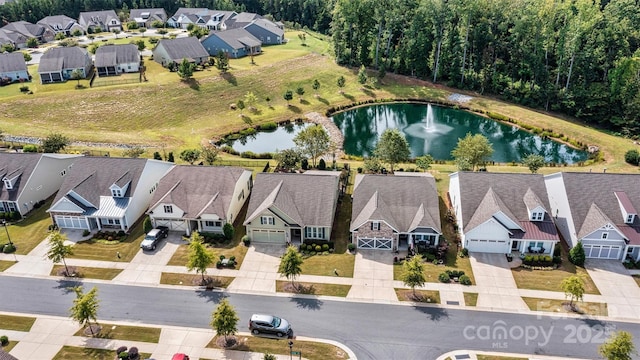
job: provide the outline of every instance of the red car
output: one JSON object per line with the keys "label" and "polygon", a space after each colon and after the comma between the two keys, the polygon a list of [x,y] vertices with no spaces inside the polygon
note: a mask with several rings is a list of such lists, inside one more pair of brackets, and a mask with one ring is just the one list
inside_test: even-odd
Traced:
{"label": "red car", "polygon": [[172,360],[189,360],[189,356],[183,353],[178,353],[173,355]]}

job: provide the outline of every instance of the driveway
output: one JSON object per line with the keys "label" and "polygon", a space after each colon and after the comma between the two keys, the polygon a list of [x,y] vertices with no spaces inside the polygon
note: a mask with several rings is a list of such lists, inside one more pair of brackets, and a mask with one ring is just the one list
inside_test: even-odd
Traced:
{"label": "driveway", "polygon": [[394,255],[391,251],[375,250],[357,250],[354,269],[353,284],[346,298],[353,299],[364,300],[372,302],[394,302],[398,300],[394,290],[393,269],[393,259]]}
{"label": "driveway", "polygon": [[182,233],[178,232],[169,232],[169,236],[159,244],[155,251],[144,251],[140,250],[132,260],[119,275],[114,278],[114,282],[129,284],[159,284],[162,272],[169,261],[179,246],[183,242],[182,237]]}
{"label": "driveway", "polygon": [[247,252],[243,261],[241,267],[237,273],[236,277],[228,287],[228,290],[243,292],[251,292],[276,293],[276,280],[281,278],[278,272],[281,257],[285,250],[285,245],[269,244],[255,244],[254,242]]}
{"label": "driveway", "polygon": [[470,253],[470,260],[478,288],[480,288],[477,303],[477,307],[519,310],[529,310],[519,294],[518,288],[512,275],[511,270],[504,254],[474,253]]}
{"label": "driveway", "polygon": [[608,315],[612,317],[640,319],[640,308],[637,307],[640,302],[640,289],[628,271],[618,260],[605,260],[587,259],[585,266],[589,274],[604,298],[607,304]]}

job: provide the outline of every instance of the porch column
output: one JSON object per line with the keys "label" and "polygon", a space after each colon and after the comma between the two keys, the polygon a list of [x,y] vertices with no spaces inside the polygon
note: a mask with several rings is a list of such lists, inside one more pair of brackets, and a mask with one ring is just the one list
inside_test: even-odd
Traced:
{"label": "porch column", "polygon": [[122,231],[126,230],[125,219],[124,217],[123,217],[119,219],[120,221],[120,227]]}
{"label": "porch column", "polygon": [[100,219],[98,218],[94,218],[96,219],[97,227],[98,225],[98,230],[102,230],[101,223]]}

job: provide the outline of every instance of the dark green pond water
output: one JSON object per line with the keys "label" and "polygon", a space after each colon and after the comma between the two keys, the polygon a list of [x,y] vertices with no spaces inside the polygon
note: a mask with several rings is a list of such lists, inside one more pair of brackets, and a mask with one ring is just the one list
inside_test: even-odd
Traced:
{"label": "dark green pond water", "polygon": [[388,128],[397,128],[404,134],[410,146],[412,157],[428,154],[439,160],[452,160],[451,151],[456,147],[458,139],[464,137],[467,133],[480,134],[488,138],[494,149],[492,160],[501,163],[518,162],[528,154],[539,154],[544,156],[547,162],[564,163],[571,164],[586,160],[587,153],[549,139],[545,139],[512,126],[507,125],[464,111],[424,104],[384,104],[357,108],[333,116],[333,121],[345,136],[344,149],[347,154],[362,156],[371,155],[380,135]]}

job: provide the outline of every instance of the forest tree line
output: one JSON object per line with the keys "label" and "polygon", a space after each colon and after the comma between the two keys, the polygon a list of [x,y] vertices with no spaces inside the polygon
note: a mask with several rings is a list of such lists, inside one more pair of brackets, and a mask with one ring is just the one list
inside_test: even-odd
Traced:
{"label": "forest tree line", "polygon": [[35,22],[47,15],[64,14],[76,19],[80,11],[142,8],[163,7],[170,16],[180,7],[199,7],[224,10],[247,11],[271,15],[274,19],[289,21],[332,36],[334,54],[339,65],[374,67],[382,75],[387,71],[414,76],[462,89],[497,95],[509,101],[536,108],[561,112],[630,136],[640,136],[640,0],[275,0],[17,0],[0,7],[0,17],[4,22],[20,20]]}

